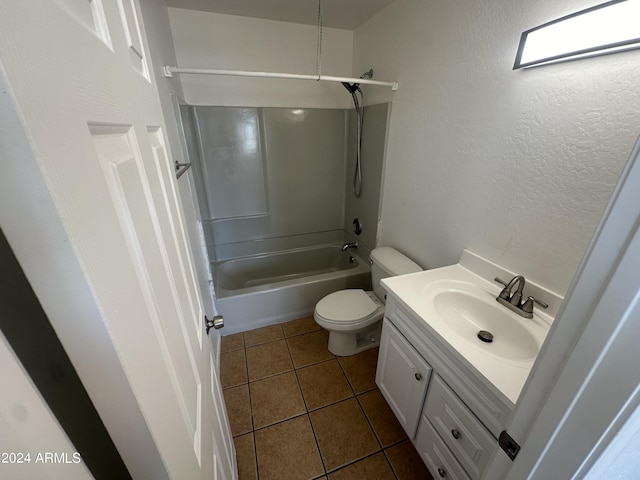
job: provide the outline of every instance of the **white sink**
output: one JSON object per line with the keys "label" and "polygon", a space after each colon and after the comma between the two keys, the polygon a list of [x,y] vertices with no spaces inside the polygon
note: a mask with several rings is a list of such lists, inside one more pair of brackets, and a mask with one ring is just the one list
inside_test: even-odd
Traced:
{"label": "white sink", "polygon": [[434,294],[432,298],[435,309],[438,314],[438,321],[444,322],[459,335],[472,342],[490,354],[513,360],[528,360],[534,358],[539,350],[539,346],[532,334],[503,306],[497,303],[494,298],[492,303],[485,298],[481,298],[467,291],[447,289]]}
{"label": "white sink", "polygon": [[[510,278],[513,274],[465,250],[459,264],[384,279],[380,282],[389,294],[388,302],[395,303],[407,311],[406,318],[411,318],[416,332],[422,332],[429,338],[439,342],[455,356],[473,369],[515,404],[553,321],[551,314],[555,312],[562,299],[548,290],[527,283],[525,290],[550,304],[550,308],[544,311],[535,307],[532,320],[522,317],[495,301],[502,287],[493,281],[493,277]],[[477,334],[482,330],[492,334],[493,340],[490,344],[480,340]]]}
{"label": "white sink", "polygon": [[[546,336],[550,323],[543,319],[544,315],[538,309],[534,310],[534,319],[524,318],[497,302],[496,298],[501,289],[499,285],[488,282],[458,265],[382,280],[382,284],[394,287],[393,292],[400,292],[400,298],[418,315],[450,344],[468,358],[472,356],[484,362],[490,359],[500,362],[520,365],[531,364],[535,359]],[[478,335],[481,331],[488,332],[492,335],[492,342],[482,341]],[[478,355],[471,355],[471,351],[475,351]]]}

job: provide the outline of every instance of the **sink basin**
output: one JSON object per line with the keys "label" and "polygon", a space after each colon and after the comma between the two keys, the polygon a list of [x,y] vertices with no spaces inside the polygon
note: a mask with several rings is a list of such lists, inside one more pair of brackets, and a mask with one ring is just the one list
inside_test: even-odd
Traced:
{"label": "sink basin", "polygon": [[[522,323],[527,319],[521,320],[514,314],[498,303],[491,297],[484,297],[468,291],[460,290],[446,290],[437,292],[433,295],[431,300],[441,322],[458,335],[471,342],[488,353],[508,360],[524,361],[534,358],[539,350],[538,342]],[[488,343],[477,336],[480,331],[489,332],[492,336],[492,341]]]}
{"label": "sink basin", "polygon": [[[561,301],[562,297],[529,282],[525,291],[550,303],[546,311],[534,307],[533,319],[526,319],[496,301],[501,288],[492,280],[497,276],[509,278],[514,275],[499,266],[465,250],[458,264],[382,279],[381,284],[388,293],[386,321],[404,327],[409,337],[424,338],[423,346],[440,352],[446,357],[461,362],[455,364],[460,368],[467,368],[490,388],[496,388],[506,400],[515,405],[553,322],[553,315]],[[493,339],[489,344],[478,337],[479,331],[488,331],[492,336],[482,334],[484,340]]]}

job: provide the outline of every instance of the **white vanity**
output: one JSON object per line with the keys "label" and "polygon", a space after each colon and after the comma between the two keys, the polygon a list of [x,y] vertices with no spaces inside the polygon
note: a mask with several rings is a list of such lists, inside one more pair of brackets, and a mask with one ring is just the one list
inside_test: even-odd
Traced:
{"label": "white vanity", "polygon": [[[493,281],[495,276],[510,280],[512,273],[468,251],[464,251],[457,265],[384,279],[381,283],[388,292],[376,377],[377,384],[434,478],[478,480],[498,444],[497,440],[522,389],[559,306],[563,298],[534,284],[526,284],[524,293],[549,304],[549,308],[543,312],[535,308],[532,319],[523,318],[495,301],[502,287]],[[480,331],[490,332],[492,337],[490,343],[477,337]]]}

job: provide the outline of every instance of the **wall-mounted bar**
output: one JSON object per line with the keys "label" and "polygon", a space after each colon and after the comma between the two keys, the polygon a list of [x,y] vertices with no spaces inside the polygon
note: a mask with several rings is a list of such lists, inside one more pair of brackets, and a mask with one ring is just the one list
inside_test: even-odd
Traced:
{"label": "wall-mounted bar", "polygon": [[269,72],[246,71],[230,70],[185,68],[168,66],[163,66],[164,77],[171,77],[175,74],[191,74],[214,75],[232,76],[251,77],[292,79],[322,81],[353,83],[357,83],[363,85],[372,85],[390,87],[394,91],[398,90],[398,82],[384,82],[375,80],[347,77],[342,77],[322,75],[311,75]]}
{"label": "wall-mounted bar", "polygon": [[175,161],[176,177],[177,178],[179,179],[192,165],[191,163],[180,163],[177,161]]}

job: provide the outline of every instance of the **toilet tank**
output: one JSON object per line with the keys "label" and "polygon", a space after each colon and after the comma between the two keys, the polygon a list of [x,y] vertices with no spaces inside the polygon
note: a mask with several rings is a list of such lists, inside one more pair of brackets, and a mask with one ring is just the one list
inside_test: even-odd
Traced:
{"label": "toilet tank", "polygon": [[373,290],[377,297],[384,302],[386,292],[380,284],[380,280],[387,277],[394,276],[422,271],[422,268],[410,259],[396,250],[390,247],[381,247],[372,250],[370,256],[372,263],[371,269]]}

